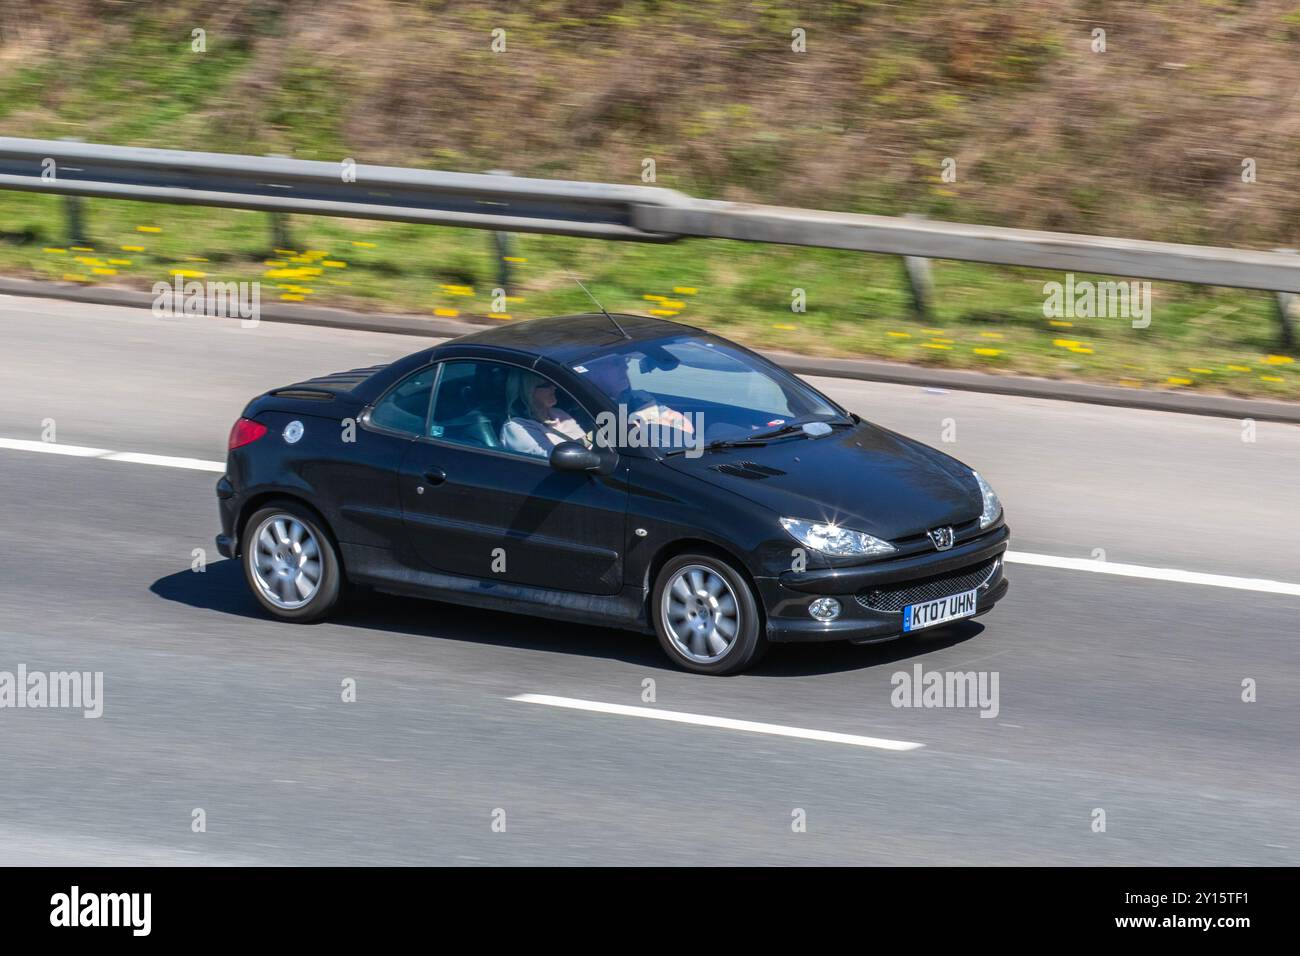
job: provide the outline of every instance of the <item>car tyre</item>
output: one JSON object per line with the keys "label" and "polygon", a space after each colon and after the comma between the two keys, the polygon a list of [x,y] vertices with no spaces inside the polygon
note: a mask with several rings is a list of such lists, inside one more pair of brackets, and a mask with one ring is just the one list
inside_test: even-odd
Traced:
{"label": "car tyre", "polygon": [[271,503],[255,512],[246,522],[241,561],[247,586],[263,608],[278,619],[302,623],[318,620],[328,614],[339,602],[344,582],[336,546],[318,516],[303,506],[287,501]]}
{"label": "car tyre", "polygon": [[744,576],[725,560],[709,554],[692,553],[674,556],[660,569],[653,588],[651,608],[655,630],[661,645],[671,660],[681,668],[697,673],[719,675],[736,673],[756,663],[767,647],[762,615],[752,588]]}

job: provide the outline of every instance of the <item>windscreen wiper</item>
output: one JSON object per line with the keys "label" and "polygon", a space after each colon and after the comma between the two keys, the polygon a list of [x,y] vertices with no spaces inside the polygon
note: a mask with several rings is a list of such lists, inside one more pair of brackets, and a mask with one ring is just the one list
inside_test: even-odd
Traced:
{"label": "windscreen wiper", "polygon": [[[711,451],[729,447],[756,446],[765,445],[771,438],[778,437],[786,433],[785,427],[775,432],[763,433],[762,435],[727,439],[716,439],[703,445],[703,451]],[[667,453],[662,457],[672,457],[683,454],[688,450],[684,449],[675,449]],[[796,431],[803,426],[795,426]]]}
{"label": "windscreen wiper", "polygon": [[800,433],[813,437],[829,434],[833,425],[846,425],[852,423],[845,421],[828,422],[816,420],[809,422],[794,422],[785,424],[772,430],[738,438],[715,440],[705,445],[705,451],[723,448],[762,445],[773,439],[793,434]]}

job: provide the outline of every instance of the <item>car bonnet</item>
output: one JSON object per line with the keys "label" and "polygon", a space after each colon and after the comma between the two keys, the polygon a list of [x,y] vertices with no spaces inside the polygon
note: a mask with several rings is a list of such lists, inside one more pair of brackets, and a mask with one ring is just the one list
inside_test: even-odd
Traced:
{"label": "car bonnet", "polygon": [[979,517],[982,504],[978,487],[968,468],[952,458],[911,439],[864,422],[850,429],[838,428],[825,438],[784,437],[765,445],[732,447],[705,452],[697,458],[682,453],[662,459],[665,466],[694,476],[772,510],[774,515],[831,522],[889,540],[920,534],[939,526],[960,524]]}

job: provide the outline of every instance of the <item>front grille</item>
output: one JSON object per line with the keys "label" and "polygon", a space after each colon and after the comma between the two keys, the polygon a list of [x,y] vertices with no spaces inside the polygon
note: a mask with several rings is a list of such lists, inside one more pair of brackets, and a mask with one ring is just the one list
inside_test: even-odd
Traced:
{"label": "front grille", "polygon": [[908,605],[933,600],[977,588],[991,583],[999,565],[999,559],[993,559],[977,566],[917,580],[903,584],[863,588],[855,595],[855,599],[862,607],[876,611],[899,612]]}
{"label": "front grille", "polygon": [[[929,552],[935,550],[933,542],[928,535],[928,531],[923,531],[916,534],[898,537],[889,539],[897,547],[900,554],[908,554],[918,552]],[[965,544],[985,533],[979,526],[979,519],[976,518],[953,526],[954,534],[954,544]]]}

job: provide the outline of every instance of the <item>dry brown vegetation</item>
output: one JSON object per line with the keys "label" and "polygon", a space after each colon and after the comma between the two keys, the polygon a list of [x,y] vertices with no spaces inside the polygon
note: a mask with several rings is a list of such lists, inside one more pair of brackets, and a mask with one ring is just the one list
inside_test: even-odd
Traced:
{"label": "dry brown vegetation", "polygon": [[[265,0],[147,3],[102,0],[0,0],[0,128],[7,135],[78,135],[90,140],[259,152],[472,170],[503,167],[521,174],[637,182],[643,157],[656,159],[659,183],[714,197],[881,212],[924,211],[935,217],[1138,237],[1262,245],[1296,244],[1300,202],[1300,10],[1286,2],[1040,0],[1036,2],[841,2],[825,4],[567,0],[509,4],[349,0],[326,5]],[[193,27],[207,30],[207,53],[189,51]],[[943,158],[957,160],[958,181],[940,182]],[[790,51],[794,27],[807,30],[807,53]],[[506,53],[490,50],[492,28],[506,29]],[[1258,182],[1241,182],[1244,158],[1256,161]],[[1096,27],[1106,31],[1106,52],[1091,50]]]}

